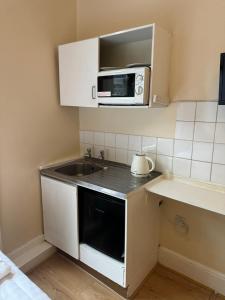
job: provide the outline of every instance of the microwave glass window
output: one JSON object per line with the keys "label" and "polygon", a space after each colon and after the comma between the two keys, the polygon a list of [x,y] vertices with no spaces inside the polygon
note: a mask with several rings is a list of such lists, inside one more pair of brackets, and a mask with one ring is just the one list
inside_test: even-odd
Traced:
{"label": "microwave glass window", "polygon": [[135,75],[134,73],[132,74],[118,75],[106,76],[102,76],[98,77],[98,92],[102,92],[106,93],[104,96],[106,95],[110,97],[134,97],[135,93]]}

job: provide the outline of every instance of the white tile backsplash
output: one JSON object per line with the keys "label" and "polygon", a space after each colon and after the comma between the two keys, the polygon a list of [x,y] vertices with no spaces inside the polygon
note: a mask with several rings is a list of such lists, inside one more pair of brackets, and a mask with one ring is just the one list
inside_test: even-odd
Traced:
{"label": "white tile backsplash", "polygon": [[105,147],[105,159],[111,161],[115,161],[116,159],[116,149],[114,148],[109,147]]}
{"label": "white tile backsplash", "polygon": [[94,145],[103,145],[105,144],[104,139],[104,133],[102,132],[94,132]]}
{"label": "white tile backsplash", "polygon": [[195,141],[208,142],[213,142],[214,138],[215,130],[215,123],[197,122],[195,124],[194,139]]}
{"label": "white tile backsplash", "polygon": [[80,131],[80,143],[84,143],[85,141],[85,132],[84,131]]}
{"label": "white tile backsplash", "polygon": [[130,135],[119,133],[108,133],[80,130],[80,151],[82,155],[86,153],[87,148],[91,148],[93,156],[99,157],[101,149],[105,151],[105,159],[127,164],[131,164],[134,154],[142,152],[151,157],[156,163],[156,170],[163,172],[173,172],[176,176],[191,177],[203,181],[212,181],[212,182],[225,185],[225,106],[217,106],[216,102],[179,102],[177,106],[176,128],[175,139],[160,137]]}
{"label": "white tile backsplash", "polygon": [[214,144],[213,161],[214,163],[225,164],[225,144]]}
{"label": "white tile backsplash", "polygon": [[172,156],[173,154],[173,139],[158,138],[157,149],[157,154],[164,155]]}
{"label": "white tile backsplash", "polygon": [[174,155],[175,157],[182,158],[191,159],[192,153],[192,141],[179,140],[175,140],[174,145]]}
{"label": "white tile backsplash", "polygon": [[128,135],[122,134],[116,134],[116,148],[128,149]]}
{"label": "white tile backsplash", "polygon": [[146,153],[156,153],[157,139],[156,137],[151,137],[143,136],[142,139],[142,151]]}
{"label": "white tile backsplash", "polygon": [[217,122],[224,122],[225,124],[225,105],[219,105],[218,107]]}
{"label": "white tile backsplash", "polygon": [[193,121],[195,120],[196,102],[181,102],[177,103],[177,109],[176,120],[185,121]]}
{"label": "white tile backsplash", "polygon": [[173,161],[173,173],[178,176],[186,177],[190,177],[191,167],[191,160],[179,158],[174,158]]}
{"label": "white tile backsplash", "polygon": [[216,125],[215,138],[215,142],[218,143],[224,143],[225,145],[225,123],[217,123]]}
{"label": "white tile backsplash", "polygon": [[124,149],[121,149],[117,148],[116,151],[116,162],[127,164],[127,156],[128,158],[127,153],[128,151]]}
{"label": "white tile backsplash", "polygon": [[91,131],[84,131],[84,143],[90,144],[94,144],[94,133]]}
{"label": "white tile backsplash", "polygon": [[225,165],[217,164],[212,164],[212,170],[211,181],[215,183],[225,185]]}
{"label": "white tile backsplash", "polygon": [[196,161],[192,161],[191,172],[191,177],[195,179],[197,179],[201,181],[209,181],[210,179],[211,167],[211,163]]}
{"label": "white tile backsplash", "polygon": [[197,103],[196,114],[196,121],[209,122],[216,122],[217,110],[217,106],[218,106],[217,102],[199,102]]}
{"label": "white tile backsplash", "polygon": [[173,158],[169,156],[159,155],[157,155],[156,162],[156,170],[162,172],[172,172],[172,162]]}
{"label": "white tile backsplash", "polygon": [[142,140],[141,136],[131,135],[129,135],[129,139],[128,148],[130,150],[137,151],[141,151],[141,148]]}
{"label": "white tile backsplash", "polygon": [[213,143],[198,142],[194,142],[193,144],[193,148],[192,159],[195,160],[207,162],[211,162],[212,161],[213,147]]}
{"label": "white tile backsplash", "polygon": [[110,147],[115,147],[116,143],[116,135],[113,133],[105,133],[105,146]]}
{"label": "white tile backsplash", "polygon": [[176,139],[193,140],[194,126],[194,122],[187,122],[177,121],[176,124],[176,128],[175,137]]}

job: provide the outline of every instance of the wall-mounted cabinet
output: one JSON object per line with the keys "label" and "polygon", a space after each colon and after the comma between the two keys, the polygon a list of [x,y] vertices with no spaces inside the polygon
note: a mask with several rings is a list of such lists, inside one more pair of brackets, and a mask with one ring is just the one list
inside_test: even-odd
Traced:
{"label": "wall-mounted cabinet", "polygon": [[97,86],[97,79],[98,73],[105,68],[125,68],[129,65],[136,64],[148,65],[151,69],[149,101],[149,107],[157,107],[169,104],[169,75],[170,55],[171,37],[168,32],[162,29],[155,24],[147,25],[86,40],[59,46],[59,66],[60,88],[60,101],[61,105],[74,106],[98,107]]}

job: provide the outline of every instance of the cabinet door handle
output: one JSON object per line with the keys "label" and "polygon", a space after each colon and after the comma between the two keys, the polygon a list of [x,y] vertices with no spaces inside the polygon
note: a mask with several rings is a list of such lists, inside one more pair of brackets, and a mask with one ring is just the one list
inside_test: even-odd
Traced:
{"label": "cabinet door handle", "polygon": [[96,87],[94,84],[92,87],[92,99],[96,99]]}

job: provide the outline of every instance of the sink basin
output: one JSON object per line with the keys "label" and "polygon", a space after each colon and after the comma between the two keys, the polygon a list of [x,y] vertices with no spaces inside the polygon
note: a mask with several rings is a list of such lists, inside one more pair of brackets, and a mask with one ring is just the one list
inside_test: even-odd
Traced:
{"label": "sink basin", "polygon": [[81,162],[77,162],[66,166],[60,167],[55,169],[55,172],[62,173],[60,174],[71,176],[76,176],[78,177],[91,174],[98,171],[102,169],[103,168],[94,164]]}

